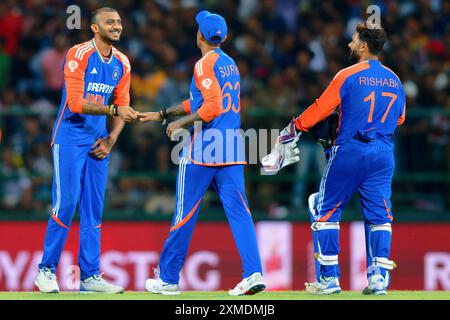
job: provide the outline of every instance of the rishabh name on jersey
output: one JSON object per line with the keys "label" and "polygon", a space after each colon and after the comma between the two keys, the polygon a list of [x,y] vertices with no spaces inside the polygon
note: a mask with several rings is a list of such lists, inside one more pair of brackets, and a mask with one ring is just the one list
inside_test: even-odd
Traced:
{"label": "rishabh name on jersey", "polygon": [[200,110],[205,102],[204,95],[210,94],[210,90],[216,90],[215,94],[220,96],[221,105],[217,115],[208,122],[204,121],[201,125],[193,126],[190,130],[191,135],[184,147],[181,155],[189,159],[191,163],[209,166],[214,166],[240,164],[246,164],[244,142],[240,127],[240,75],[236,64],[233,59],[226,54],[220,49],[215,49],[206,54],[196,63],[190,87],[190,99],[186,101],[190,106],[190,113],[198,112],[202,117]]}
{"label": "rishabh name on jersey", "polygon": [[129,92],[131,68],[127,57],[122,53],[113,47],[111,56],[108,61],[104,60],[96,47],[94,39],[84,43],[76,45],[68,51],[64,64],[64,83],[62,93],[62,98],[56,121],[53,128],[52,143],[65,144],[75,144],[79,145],[92,144],[99,138],[107,136],[106,123],[106,116],[100,115],[87,115],[81,113],[82,100],[108,105],[111,96],[114,95],[114,104],[125,106],[130,104]]}
{"label": "rishabh name on jersey", "polygon": [[381,140],[393,146],[392,136],[397,126],[404,123],[406,110],[405,94],[400,80],[396,74],[377,60],[370,60],[355,64],[338,72],[321,96],[294,121],[298,130],[307,131],[317,123],[325,118],[339,108],[340,118],[337,138],[334,144],[342,144],[353,138],[372,140]]}

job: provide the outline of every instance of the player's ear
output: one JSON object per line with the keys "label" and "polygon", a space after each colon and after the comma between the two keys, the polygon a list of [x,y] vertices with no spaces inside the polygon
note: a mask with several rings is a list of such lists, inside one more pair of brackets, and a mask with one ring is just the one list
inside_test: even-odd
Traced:
{"label": "player's ear", "polygon": [[361,51],[368,52],[369,52],[369,50],[367,42],[361,42]]}
{"label": "player's ear", "polygon": [[95,33],[99,31],[98,25],[94,23],[92,23],[90,27],[91,27],[91,30]]}

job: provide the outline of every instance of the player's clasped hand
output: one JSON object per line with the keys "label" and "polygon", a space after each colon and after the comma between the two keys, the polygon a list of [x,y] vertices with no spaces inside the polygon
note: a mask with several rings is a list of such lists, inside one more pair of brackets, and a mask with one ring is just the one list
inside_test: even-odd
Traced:
{"label": "player's clasped hand", "polygon": [[106,158],[111,151],[112,148],[115,143],[114,139],[110,137],[106,137],[108,138],[101,138],[97,140],[91,148],[90,155],[92,157],[98,159],[102,159]]}
{"label": "player's clasped hand", "polygon": [[121,106],[117,108],[117,113],[119,118],[120,118],[127,123],[131,123],[134,122],[138,119],[139,113],[139,112],[128,106]]}
{"label": "player's clasped hand", "polygon": [[180,120],[177,120],[172,122],[167,126],[166,133],[169,138],[169,139],[173,141],[176,135],[182,130],[183,130],[183,126]]}
{"label": "player's clasped hand", "polygon": [[140,122],[147,123],[145,122],[155,121],[162,122],[161,115],[159,112],[146,112],[144,113],[139,113],[138,115]]}

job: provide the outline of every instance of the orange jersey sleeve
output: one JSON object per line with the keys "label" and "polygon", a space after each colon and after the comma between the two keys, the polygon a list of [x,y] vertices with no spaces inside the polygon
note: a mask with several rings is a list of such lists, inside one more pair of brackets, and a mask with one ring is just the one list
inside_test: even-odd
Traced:
{"label": "orange jersey sleeve", "polygon": [[339,106],[341,102],[340,91],[343,84],[348,77],[354,74],[370,67],[369,63],[359,63],[348,68],[342,70],[335,76],[321,96],[303,112],[300,116],[295,119],[295,125],[297,129],[306,132],[316,124],[332,114],[335,109]]}
{"label": "orange jersey sleeve", "polygon": [[220,56],[214,52],[209,54],[197,62],[194,72],[194,76],[197,87],[201,91],[204,101],[201,107],[197,111],[201,119],[208,123],[221,114],[222,110],[222,98],[221,89],[213,67]]}
{"label": "orange jersey sleeve", "polygon": [[403,124],[405,120],[406,114],[406,102],[403,109],[403,112],[401,116],[399,118],[397,122],[398,127],[399,126]]}
{"label": "orange jersey sleeve", "polygon": [[191,113],[190,100],[191,99],[187,99],[182,102],[182,104],[183,108],[186,114],[190,114]]}
{"label": "orange jersey sleeve", "polygon": [[122,62],[123,68],[123,73],[121,79],[114,90],[114,104],[118,106],[129,106],[130,102],[130,96],[131,70],[131,66],[128,59],[124,54],[117,50],[118,49],[113,48],[113,54]]}
{"label": "orange jersey sleeve", "polygon": [[84,77],[88,61],[88,54],[81,55],[80,52],[86,52],[86,50],[90,50],[88,45],[74,46],[67,52],[64,68],[64,76],[66,91],[66,98],[70,111],[76,113],[81,113],[84,100],[84,88],[85,84]]}

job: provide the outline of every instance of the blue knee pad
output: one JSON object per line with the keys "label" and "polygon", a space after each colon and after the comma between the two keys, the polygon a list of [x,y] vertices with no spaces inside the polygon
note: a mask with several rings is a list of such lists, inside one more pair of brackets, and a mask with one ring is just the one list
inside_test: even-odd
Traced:
{"label": "blue knee pad", "polygon": [[391,243],[391,237],[392,231],[390,222],[385,224],[371,225],[366,224],[366,248],[368,252],[368,256],[367,261],[368,265],[367,270],[367,277],[369,278],[376,274],[382,275],[385,279],[385,287],[388,287],[390,282],[390,271],[394,269],[396,266],[395,262],[389,259]]}

